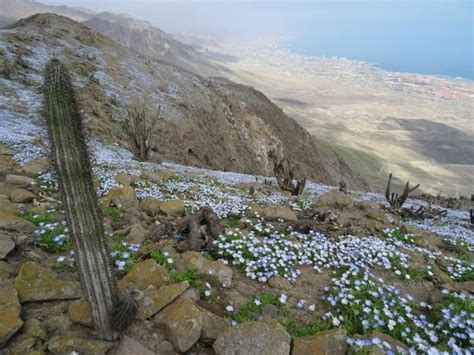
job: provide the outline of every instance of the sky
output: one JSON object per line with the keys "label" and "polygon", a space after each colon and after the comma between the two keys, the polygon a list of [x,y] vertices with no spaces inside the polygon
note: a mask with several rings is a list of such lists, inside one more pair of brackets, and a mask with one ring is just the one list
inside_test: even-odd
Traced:
{"label": "sky", "polygon": [[330,1],[308,0],[304,1],[276,0],[185,0],[139,0],[135,1],[115,0],[42,0],[48,4],[85,7],[98,12],[107,11],[118,13],[127,13],[142,20],[146,20],[165,31],[172,33],[209,34],[248,40],[257,37],[276,39],[291,38],[289,48],[299,53],[311,55],[341,56],[368,62],[387,69],[474,78],[473,57],[474,12],[472,0],[452,0],[442,1],[420,0],[358,0]]}

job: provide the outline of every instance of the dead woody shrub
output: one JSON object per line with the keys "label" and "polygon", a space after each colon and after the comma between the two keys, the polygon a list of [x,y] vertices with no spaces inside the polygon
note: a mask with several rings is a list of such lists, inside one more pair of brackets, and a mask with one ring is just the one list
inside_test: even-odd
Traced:
{"label": "dead woody shrub", "polygon": [[161,107],[159,107],[157,112],[153,117],[149,117],[144,110],[136,108],[128,112],[128,116],[124,123],[124,129],[127,135],[129,147],[135,159],[139,161],[148,161],[151,146],[150,141],[153,130],[160,116]]}

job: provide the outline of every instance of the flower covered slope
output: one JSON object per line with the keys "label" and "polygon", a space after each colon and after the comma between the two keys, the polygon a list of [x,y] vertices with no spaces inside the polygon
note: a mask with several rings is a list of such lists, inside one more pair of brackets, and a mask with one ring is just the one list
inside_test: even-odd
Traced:
{"label": "flower covered slope", "polygon": [[[202,207],[209,206],[223,222],[225,230],[204,253],[209,262],[232,268],[239,282],[224,286],[211,282],[200,282],[198,274],[175,274],[178,282],[185,276],[201,293],[204,304],[217,303],[231,324],[259,319],[269,304],[279,311],[277,318],[294,337],[332,328],[343,328],[347,335],[347,344],[358,352],[376,345],[387,352],[438,353],[469,353],[474,351],[474,299],[472,294],[474,279],[474,234],[467,211],[449,209],[446,216],[438,219],[403,220],[384,209],[384,199],[382,195],[350,192],[346,195],[332,187],[309,182],[303,195],[297,198],[282,193],[273,178],[201,169],[169,163],[157,164],[136,162],[124,148],[92,142],[90,146],[99,197],[104,206],[106,228],[114,264],[118,272],[123,275],[144,259],[151,258],[169,270],[177,270],[184,261],[178,246],[185,235],[167,235],[165,248],[151,252],[144,252],[150,245],[146,236],[156,223],[166,223],[194,213]],[[29,239],[53,257],[56,267],[74,272],[74,250],[59,202],[58,187],[53,172],[47,167],[36,177],[36,195],[50,197],[46,208],[28,211],[22,216],[35,225]],[[44,159],[47,150],[33,143],[40,131],[34,126],[25,125],[20,130],[18,125],[5,126],[0,139],[11,151],[13,159],[23,165]],[[426,203],[412,198],[408,203],[415,206]],[[393,342],[380,338],[379,333],[389,336]],[[216,272],[213,268],[208,268],[209,276]]]}

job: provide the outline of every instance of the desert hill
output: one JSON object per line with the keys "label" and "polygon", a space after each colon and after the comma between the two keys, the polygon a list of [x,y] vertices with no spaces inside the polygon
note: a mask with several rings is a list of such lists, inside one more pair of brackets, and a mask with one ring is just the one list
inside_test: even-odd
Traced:
{"label": "desert hill", "polygon": [[72,18],[77,21],[83,21],[90,18],[94,15],[90,10],[73,8],[66,6],[53,6],[47,5],[31,0],[0,0],[0,7],[3,16],[16,19],[26,17],[38,13],[55,13]]}
{"label": "desert hill", "polygon": [[42,70],[47,60],[52,57],[60,57],[71,68],[86,122],[91,137],[98,137],[110,142],[117,142],[123,145],[123,133],[120,128],[128,109],[138,105],[152,114],[161,106],[161,115],[153,140],[154,158],[215,169],[269,175],[273,169],[268,154],[271,149],[281,150],[303,175],[327,184],[337,184],[343,178],[351,188],[368,188],[364,181],[353,173],[335,153],[321,144],[261,93],[249,87],[218,78],[207,79],[124,47],[83,25],[68,18],[52,14],[39,14],[19,21],[9,29],[0,31],[1,55],[0,59],[5,69],[0,84],[4,98],[1,102],[0,110],[13,120],[30,118],[38,122],[41,99],[40,90]]}
{"label": "desert hill", "polygon": [[192,48],[181,43],[165,32],[153,26],[145,21],[138,20],[128,15],[122,14],[115,14],[108,12],[104,12],[96,15],[92,18],[83,22],[86,26],[109,37],[118,43],[131,48],[151,57],[158,58],[203,76],[214,75],[219,75],[221,71],[225,71],[224,67],[221,67],[205,59]]}

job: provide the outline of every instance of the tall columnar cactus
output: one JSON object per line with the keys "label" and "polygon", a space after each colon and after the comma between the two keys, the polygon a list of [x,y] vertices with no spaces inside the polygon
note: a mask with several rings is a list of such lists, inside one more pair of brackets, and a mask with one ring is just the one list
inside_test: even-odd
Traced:
{"label": "tall columnar cactus", "polygon": [[51,143],[52,157],[58,177],[67,218],[67,226],[77,248],[76,259],[83,292],[91,308],[97,334],[100,339],[113,340],[119,335],[114,324],[114,314],[119,304],[117,289],[114,280],[112,267],[104,235],[102,215],[93,183],[91,169],[88,154],[83,135],[80,113],[75,99],[70,77],[65,66],[58,59],[53,59],[48,63],[45,72],[44,101],[44,114]]}

